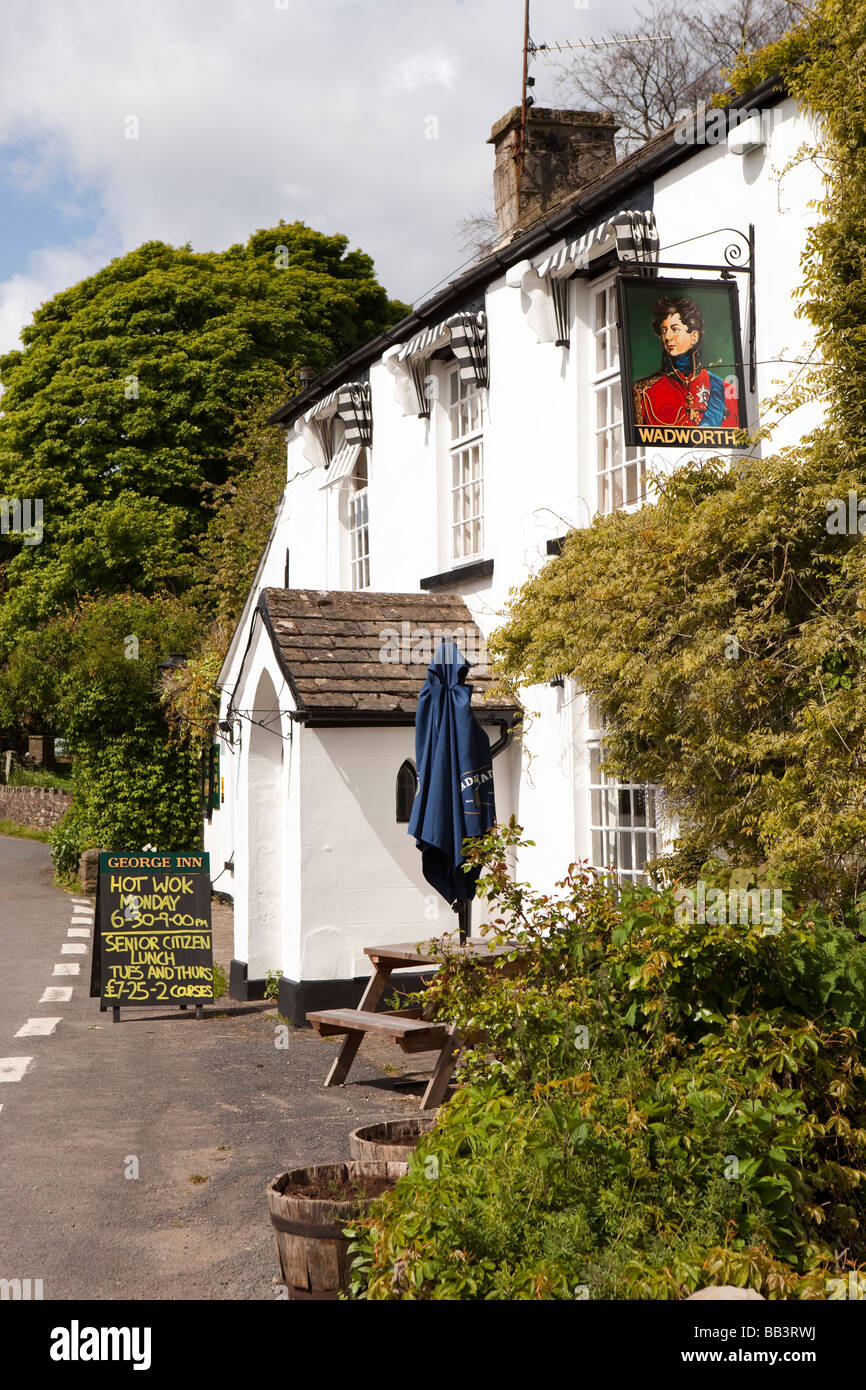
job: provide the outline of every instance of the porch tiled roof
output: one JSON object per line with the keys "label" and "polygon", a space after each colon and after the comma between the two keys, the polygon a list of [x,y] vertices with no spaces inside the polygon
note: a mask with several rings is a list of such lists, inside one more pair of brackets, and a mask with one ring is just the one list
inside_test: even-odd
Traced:
{"label": "porch tiled roof", "polygon": [[[339,721],[412,723],[435,642],[451,634],[469,661],[484,653],[483,639],[463,599],[458,594],[356,592],[267,588],[262,592],[258,605],[283,672],[297,702],[299,713],[312,721],[332,718]],[[466,680],[473,686],[472,705],[478,715],[488,712],[501,716],[515,712],[515,706],[501,699],[483,698],[494,682],[485,667],[471,667]]]}

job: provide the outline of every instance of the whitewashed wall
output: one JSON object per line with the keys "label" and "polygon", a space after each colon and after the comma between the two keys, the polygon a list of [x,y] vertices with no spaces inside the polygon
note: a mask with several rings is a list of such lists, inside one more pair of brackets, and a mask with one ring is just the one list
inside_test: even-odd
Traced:
{"label": "whitewashed wall", "polygon": [[[206,828],[206,847],[213,856],[213,877],[234,849],[235,872],[223,874],[216,886],[235,895],[235,959],[248,961],[250,979],[263,978],[269,970],[281,970],[293,981],[363,977],[371,972],[364,946],[415,939],[456,929],[456,919],[423,878],[419,853],[404,824],[396,821],[396,777],[403,760],[414,759],[414,728],[406,727],[310,729],[287,718],[272,719],[276,691],[281,711],[293,706],[264,628],[259,621],[236,698],[238,707],[249,711],[232,749],[222,755],[227,801]],[[497,811],[505,820],[512,814],[519,752],[508,748],[496,760]],[[483,903],[473,908],[473,928],[487,919]]]}
{"label": "whitewashed wall", "polygon": [[[508,594],[547,559],[546,542],[573,526],[586,525],[597,503],[590,380],[594,347],[590,326],[592,282],[576,281],[572,301],[574,320],[570,348],[539,343],[526,318],[521,292],[499,277],[486,295],[491,383],[484,407],[485,558],[495,561],[493,578],[457,586],[485,635],[501,622]],[[343,731],[304,737],[300,785],[283,758],[284,819],[273,849],[283,856],[283,917],[286,932],[282,967],[293,979],[362,972],[360,951],[375,926],[414,933],[423,883],[393,822],[393,783],[402,747],[411,752],[412,730]],[[732,237],[724,234],[674,246],[717,227],[756,228],[758,385],[749,416],[797,374],[810,346],[808,325],[796,316],[801,250],[815,214],[806,204],[821,194],[816,165],[804,160],[787,169],[811,129],[789,100],[763,115],[767,144],[741,157],[721,145],[708,145],[655,183],[654,202],[663,261],[720,262]],[[447,457],[447,412],[435,401],[430,420],[402,416],[391,371],[380,361],[370,371],[374,432],[369,471],[371,589],[394,592],[417,592],[421,578],[449,568],[443,472]],[[567,682],[564,690],[545,687],[525,692],[526,706],[537,712],[525,739],[522,769],[514,752],[495,766],[500,814],[506,800],[537,845],[520,866],[540,886],[549,886],[572,859],[590,856],[584,704]],[[302,588],[350,588],[337,488],[321,490],[324,473],[303,457],[303,441],[290,432],[286,491],[273,541],[256,586],[283,586],[286,549],[290,552],[290,586]],[[243,952],[247,804],[246,753],[224,755],[226,793],[235,804],[216,813],[206,836],[216,871],[235,845],[238,952]],[[819,409],[810,405],[783,419],[765,450],[795,441],[819,420]],[[249,700],[265,657],[260,633],[247,660],[243,699]],[[225,688],[232,690],[247,636],[243,623],[227,665]],[[650,465],[670,469],[687,456],[673,449],[651,453]],[[747,336],[747,276],[738,274],[741,320]]]}
{"label": "whitewashed wall", "polygon": [[[296,960],[293,944],[286,957],[286,973],[298,980],[359,977],[371,973],[365,945],[414,940],[456,929],[456,917],[422,877],[420,855],[404,824],[396,821],[396,777],[403,760],[414,757],[414,728],[366,728],[303,730],[300,814],[301,875],[301,932],[290,931],[291,942],[300,942],[300,958]],[[496,759],[498,814],[511,815],[509,750]],[[483,903],[473,904],[473,928],[487,919]]]}

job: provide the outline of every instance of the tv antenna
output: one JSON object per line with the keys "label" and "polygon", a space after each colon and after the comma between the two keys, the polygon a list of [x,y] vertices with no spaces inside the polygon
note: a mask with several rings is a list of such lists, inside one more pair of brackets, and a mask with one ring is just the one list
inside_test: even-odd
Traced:
{"label": "tv antenna", "polygon": [[615,34],[605,39],[574,40],[563,43],[556,42],[535,44],[530,35],[530,0],[525,0],[522,63],[522,90],[520,126],[514,160],[522,166],[525,155],[527,114],[534,102],[530,89],[535,86],[535,78],[529,75],[529,63],[536,53],[549,58],[557,54],[570,51],[592,50],[629,44],[653,44],[670,42],[672,37],[668,32],[651,35]]}
{"label": "tv antenna", "polygon": [[553,52],[562,52],[571,50],[594,49],[617,46],[626,44],[665,43],[671,41],[672,35],[665,33],[644,36],[624,33],[619,35],[613,35],[609,39],[589,40],[579,40],[562,43],[554,42],[550,43],[532,44],[532,52],[541,54],[545,56],[552,56]]}

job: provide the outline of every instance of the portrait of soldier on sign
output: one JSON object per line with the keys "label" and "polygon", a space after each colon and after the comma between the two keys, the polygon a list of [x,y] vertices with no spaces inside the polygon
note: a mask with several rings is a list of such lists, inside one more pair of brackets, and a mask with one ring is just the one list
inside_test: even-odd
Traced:
{"label": "portrait of soldier on sign", "polygon": [[633,391],[634,425],[639,426],[685,426],[709,428],[730,428],[739,425],[737,388],[735,382],[726,381],[703,366],[702,352],[705,329],[704,315],[698,304],[692,298],[663,296],[657,300],[652,309],[652,330],[661,343],[662,355],[659,371],[634,382]]}

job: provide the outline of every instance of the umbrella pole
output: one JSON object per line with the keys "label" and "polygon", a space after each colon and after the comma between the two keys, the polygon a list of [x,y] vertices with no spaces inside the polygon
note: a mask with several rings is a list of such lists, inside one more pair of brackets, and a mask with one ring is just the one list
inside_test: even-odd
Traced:
{"label": "umbrella pole", "polygon": [[460,903],[457,908],[458,920],[459,939],[461,945],[466,943],[471,931],[471,900],[464,903]]}

